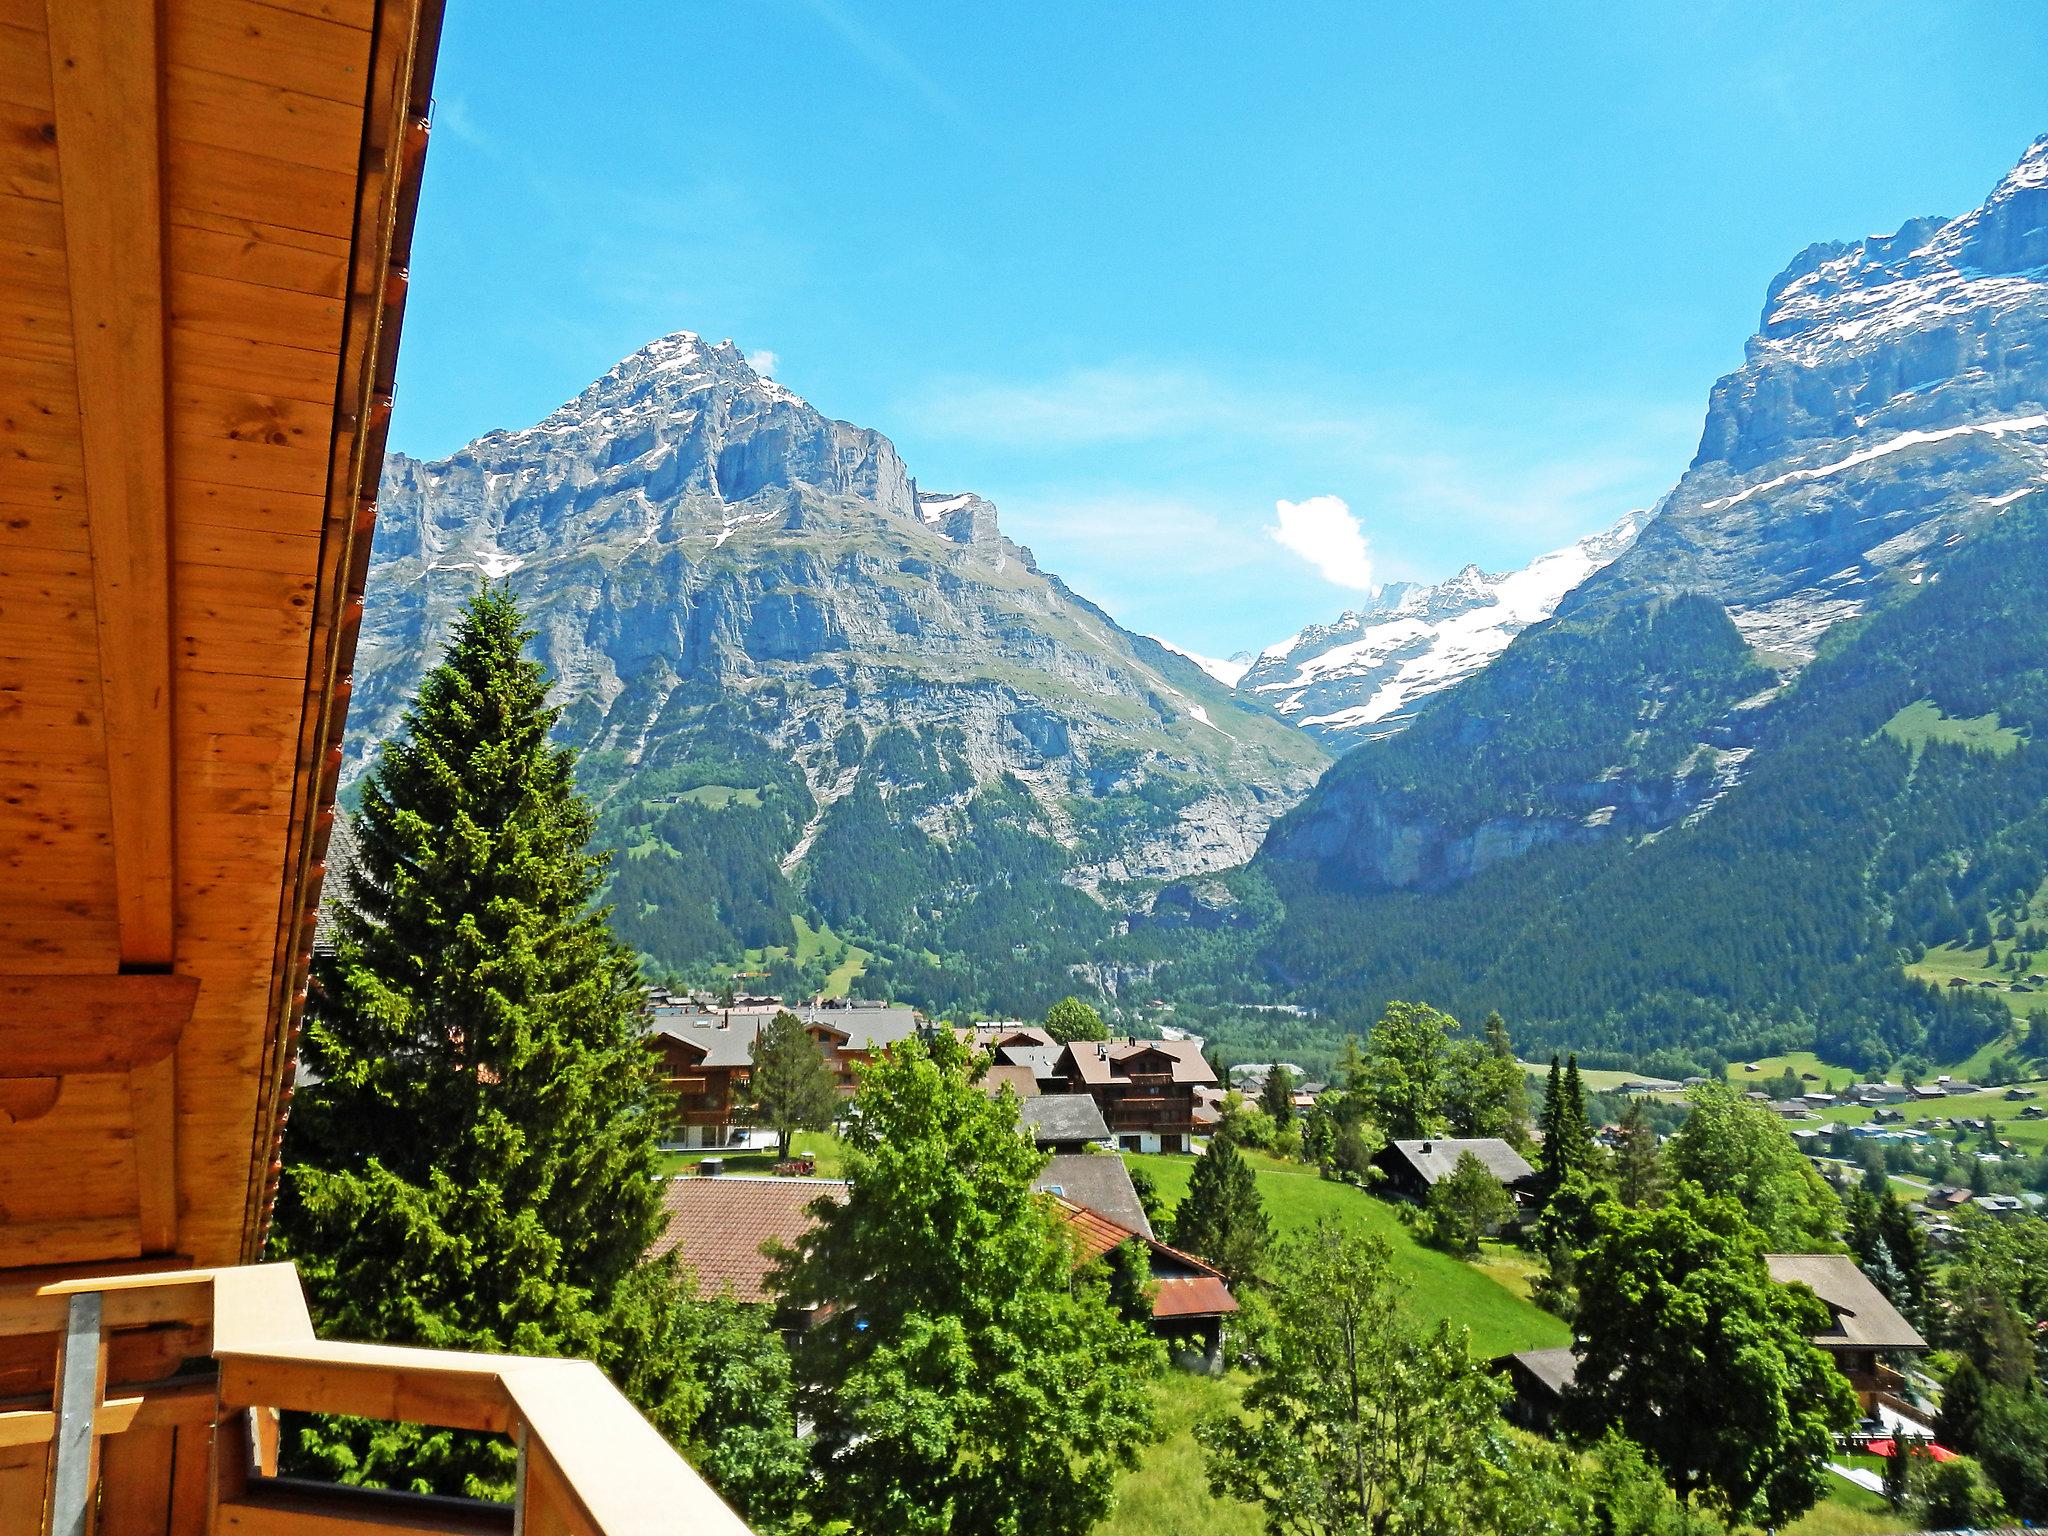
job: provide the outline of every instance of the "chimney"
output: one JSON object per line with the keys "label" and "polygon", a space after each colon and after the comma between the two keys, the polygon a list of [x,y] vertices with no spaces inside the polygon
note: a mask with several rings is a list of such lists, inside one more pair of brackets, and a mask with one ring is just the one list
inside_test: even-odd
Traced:
{"label": "chimney", "polygon": [[1421,1154],[1428,1154],[1432,1152],[1433,1145],[1431,1141],[1426,1140],[1422,1142],[1419,1150]]}

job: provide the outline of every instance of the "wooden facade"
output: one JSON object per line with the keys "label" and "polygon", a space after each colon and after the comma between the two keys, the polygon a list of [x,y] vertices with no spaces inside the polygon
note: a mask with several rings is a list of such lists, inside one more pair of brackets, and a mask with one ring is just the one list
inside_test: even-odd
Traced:
{"label": "wooden facade", "polygon": [[[275,1194],[371,540],[429,110],[440,0],[0,0],[0,1535],[209,1536],[215,1532],[500,1531],[607,1536],[660,1529],[737,1533],[744,1528],[590,1366],[318,1342],[289,1268],[257,1265]],[[520,1507],[446,1506],[294,1485],[274,1476],[278,1409],[356,1413],[516,1435],[521,1453]]]}

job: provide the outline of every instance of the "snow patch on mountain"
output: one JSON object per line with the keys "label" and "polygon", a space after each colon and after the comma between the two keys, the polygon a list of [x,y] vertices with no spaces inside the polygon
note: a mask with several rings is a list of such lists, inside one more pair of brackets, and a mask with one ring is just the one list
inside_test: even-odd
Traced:
{"label": "snow patch on mountain", "polygon": [[1227,687],[1235,688],[1253,664],[1253,658],[1243,653],[1229,659],[1219,659],[1203,655],[1160,636],[1152,635],[1152,639],[1167,649],[1193,662],[1205,672]]}
{"label": "snow patch on mountain", "polygon": [[1637,510],[1607,530],[1541,556],[1519,570],[1498,574],[1468,566],[1441,584],[1398,583],[1382,588],[1367,605],[1264,650],[1236,683],[1326,742],[1342,745],[1392,734],[1403,727],[1421,701],[1483,668],[1523,630],[1552,616],[1566,594],[1625,551],[1654,513]]}

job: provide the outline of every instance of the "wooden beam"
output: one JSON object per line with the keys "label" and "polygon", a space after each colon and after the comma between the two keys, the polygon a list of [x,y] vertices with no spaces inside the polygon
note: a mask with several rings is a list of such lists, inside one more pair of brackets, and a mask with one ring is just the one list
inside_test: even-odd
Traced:
{"label": "wooden beam", "polygon": [[112,813],[121,961],[126,968],[168,968],[175,958],[172,775],[170,535],[159,22],[155,0],[47,0],[60,179],[79,391]]}
{"label": "wooden beam", "polygon": [[163,1060],[171,1053],[193,1012],[200,983],[189,975],[0,975],[0,1071],[11,1077],[123,1072]]}
{"label": "wooden beam", "polygon": [[177,1241],[176,1122],[176,1054],[168,1053],[158,1060],[132,1069],[128,1076],[131,1118],[135,1133],[135,1156],[138,1185],[138,1209],[143,1253],[164,1254],[175,1252]]}

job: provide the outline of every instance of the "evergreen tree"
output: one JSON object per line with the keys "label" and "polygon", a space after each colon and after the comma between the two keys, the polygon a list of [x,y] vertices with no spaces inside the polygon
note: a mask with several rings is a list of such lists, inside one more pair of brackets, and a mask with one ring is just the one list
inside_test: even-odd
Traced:
{"label": "evergreen tree", "polygon": [[1561,1075],[1555,1056],[1541,1120],[1544,1142],[1536,1188],[1538,1204],[1547,1205],[1550,1199],[1576,1172],[1590,1178],[1597,1165],[1597,1151],[1585,1113],[1583,1092],[1575,1053]]}
{"label": "evergreen tree", "polygon": [[1292,1074],[1284,1064],[1275,1063],[1268,1074],[1260,1096],[1260,1105],[1270,1117],[1276,1130],[1283,1131],[1292,1126],[1295,1116],[1293,1101],[1294,1083]]}
{"label": "evergreen tree", "polygon": [[1623,1203],[1633,1207],[1644,1207],[1656,1204],[1661,1197],[1663,1183],[1656,1133],[1650,1126],[1640,1101],[1631,1100],[1620,1123],[1615,1159],[1615,1173],[1618,1193]]}
{"label": "evergreen tree", "polygon": [[[321,1330],[368,1341],[595,1359],[672,1440],[690,1433],[687,1298],[670,1269],[644,1259],[663,1220],[653,1171],[671,1107],[643,1038],[639,969],[595,905],[605,861],[588,849],[593,815],[573,785],[574,753],[549,744],[556,717],[542,667],[521,654],[529,634],[509,593],[486,589],[469,603],[452,640],[366,782],[354,828],[358,858],[334,907],[337,941],[317,962],[304,1054],[310,1080],[297,1096],[274,1232],[275,1252],[297,1263]],[[352,1482],[456,1493],[503,1493],[514,1456],[504,1441],[401,1424],[322,1419],[304,1426],[290,1459]]]}
{"label": "evergreen tree", "polygon": [[1951,1450],[1972,1454],[1977,1448],[1979,1427],[1983,1411],[1986,1387],[1984,1378],[1970,1358],[1964,1355],[1957,1363],[1944,1388],[1935,1427],[1938,1442]]}
{"label": "evergreen tree", "polygon": [[1234,1284],[1259,1275],[1271,1240],[1271,1228],[1252,1170],[1229,1135],[1214,1135],[1192,1170],[1188,1189],[1178,1209],[1173,1230],[1174,1245],[1211,1263]]}
{"label": "evergreen tree", "polygon": [[797,1015],[780,1009],[754,1039],[749,1090],[762,1118],[778,1135],[778,1156],[788,1159],[794,1132],[826,1130],[830,1125],[839,1103],[834,1079],[818,1046]]}
{"label": "evergreen tree", "polygon": [[786,1305],[814,1311],[795,1349],[800,1409],[813,1424],[821,1516],[846,1520],[866,1536],[932,1536],[946,1532],[1022,1532],[1082,1536],[1110,1513],[1116,1482],[1153,1430],[1149,1379],[1163,1362],[1143,1327],[1116,1314],[1102,1265],[1077,1272],[1067,1226],[1031,1186],[1046,1161],[1019,1132],[1014,1099],[982,1093],[968,1049],[944,1029],[927,1041],[905,1040],[864,1071],[846,1135],[846,1199],[815,1204],[816,1224],[780,1262],[774,1282]]}

